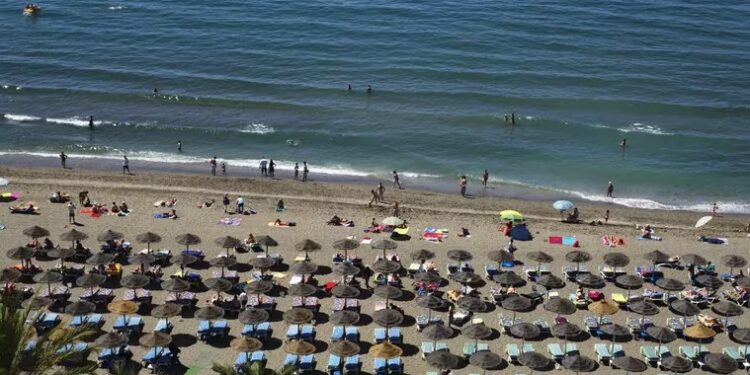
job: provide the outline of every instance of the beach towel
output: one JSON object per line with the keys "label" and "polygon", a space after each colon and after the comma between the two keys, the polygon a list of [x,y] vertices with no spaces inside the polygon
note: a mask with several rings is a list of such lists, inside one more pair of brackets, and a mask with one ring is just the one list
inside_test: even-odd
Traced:
{"label": "beach towel", "polygon": [[574,236],[564,236],[562,240],[562,245],[567,246],[574,246],[577,241],[577,238]]}
{"label": "beach towel", "polygon": [[218,221],[218,224],[225,225],[235,226],[239,226],[241,223],[242,219],[240,218],[231,218],[227,217],[222,219]]}
{"label": "beach towel", "polygon": [[79,213],[87,215],[93,218],[99,218],[101,217],[103,213],[107,213],[108,211],[106,208],[102,207],[98,213],[96,213],[90,208],[84,208],[79,210]]}
{"label": "beach towel", "polygon": [[161,214],[163,213],[158,213],[153,215],[153,217],[157,219],[170,219],[169,215]]}
{"label": "beach towel", "polygon": [[621,237],[612,235],[612,236],[608,235],[604,235],[602,238],[602,243],[604,246],[613,247],[624,246],[626,245],[625,240]]}
{"label": "beach towel", "polygon": [[563,237],[561,236],[549,236],[548,239],[548,243],[551,244],[558,244],[562,245],[563,241]]}
{"label": "beach towel", "polygon": [[728,245],[728,238],[712,237],[701,236],[699,241],[705,242],[711,244]]}
{"label": "beach towel", "polygon": [[510,236],[513,240],[518,241],[529,241],[533,239],[533,238],[527,227],[525,223],[514,225],[510,231]]}
{"label": "beach towel", "polygon": [[2,224],[0,224],[0,230],[5,230],[6,228],[6,226]]}
{"label": "beach towel", "polygon": [[662,237],[654,236],[653,235],[648,238],[644,238],[643,236],[637,236],[638,240],[648,240],[659,241],[663,240],[660,238]]}
{"label": "beach towel", "polygon": [[372,243],[372,238],[366,237],[365,237],[361,240],[360,244],[363,244],[368,245]]}

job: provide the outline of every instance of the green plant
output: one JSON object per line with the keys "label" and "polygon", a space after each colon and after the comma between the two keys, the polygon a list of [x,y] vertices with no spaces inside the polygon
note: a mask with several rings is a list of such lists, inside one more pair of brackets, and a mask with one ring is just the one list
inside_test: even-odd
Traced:
{"label": "green plant", "polygon": [[212,366],[213,371],[220,375],[235,375],[239,374],[248,375],[293,375],[296,369],[292,366],[285,366],[278,370],[267,369],[264,362],[256,362],[251,365],[249,364],[244,365],[239,372],[232,364],[221,364],[214,362]]}

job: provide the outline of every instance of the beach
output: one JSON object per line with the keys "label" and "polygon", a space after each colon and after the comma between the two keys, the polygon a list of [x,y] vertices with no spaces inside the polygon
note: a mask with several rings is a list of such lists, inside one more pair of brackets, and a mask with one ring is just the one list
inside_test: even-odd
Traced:
{"label": "beach", "polygon": [[[202,244],[193,247],[203,250],[208,259],[225,252],[212,242],[224,234],[243,239],[249,235],[271,235],[280,245],[270,251],[281,254],[288,265],[299,254],[293,245],[307,238],[322,244],[321,251],[310,253],[311,261],[330,268],[334,241],[350,237],[358,241],[368,236],[374,239],[388,238],[387,234],[368,234],[363,231],[373,219],[378,222],[393,213],[389,204],[368,208],[371,185],[232,177],[215,177],[205,174],[143,172],[131,163],[135,175],[88,170],[68,170],[45,168],[0,167],[0,175],[11,182],[0,190],[21,192],[21,201],[34,201],[40,209],[40,215],[11,215],[4,207],[0,212],[0,223],[6,226],[0,236],[6,248],[24,245],[28,239],[22,233],[24,228],[37,224],[50,230],[52,240],[57,244],[61,233],[69,230],[66,205],[49,203],[48,198],[55,191],[67,192],[77,201],[78,191],[88,190],[92,201],[104,204],[126,202],[132,211],[127,217],[105,216],[94,218],[79,213],[76,220],[82,225],[75,228],[91,236],[84,244],[96,252],[100,244],[94,238],[109,228],[123,233],[126,240],[133,242],[135,252],[142,248],[134,240],[136,235],[149,231],[160,234],[164,240],[157,247],[179,252],[183,247],[173,240],[179,234],[192,233],[202,238]],[[593,258],[586,266],[595,271],[605,254],[615,251],[624,252],[632,261],[625,269],[631,275],[635,266],[649,266],[643,255],[657,249],[671,255],[700,254],[717,264],[722,255],[731,254],[747,255],[748,236],[741,231],[750,219],[743,215],[727,215],[715,218],[699,230],[692,227],[704,212],[645,210],[600,203],[576,202],[585,224],[563,224],[550,202],[482,196],[479,186],[469,185],[470,198],[463,198],[456,192],[451,194],[409,189],[396,190],[385,180],[387,202],[399,201],[402,218],[408,222],[411,239],[397,242],[401,263],[408,267],[410,253],[422,249],[435,252],[437,269],[444,277],[448,250],[463,249],[472,252],[475,271],[482,276],[488,252],[502,249],[509,242],[500,232],[499,210],[514,209],[524,214],[534,240],[516,243],[515,260],[522,262],[513,269],[522,276],[522,266],[536,266],[525,257],[530,251],[544,251],[555,258],[548,266],[552,273],[562,277],[561,268],[568,265],[564,255],[574,247],[548,243],[549,236],[575,236],[581,250],[589,251]],[[198,319],[177,317],[172,334],[180,351],[180,362],[194,374],[210,374],[211,362],[233,363],[236,353],[225,344],[213,345],[195,340]],[[394,302],[406,317],[403,328],[405,373],[417,374],[433,371],[420,357],[421,336],[414,324],[414,317],[427,311],[415,305],[412,292],[411,298]],[[272,314],[273,339],[264,343],[269,368],[279,368],[285,355],[280,347],[288,325],[281,320],[281,313],[290,307],[291,299],[278,297],[277,313]],[[332,325],[326,321],[331,312],[332,297],[321,298],[316,328],[316,369],[325,372]],[[372,358],[365,354],[373,340],[374,323],[364,318],[360,327],[362,372],[372,373]],[[226,192],[233,201],[240,195],[256,215],[228,215],[222,211],[221,198]],[[511,312],[494,305],[486,312],[473,314],[498,331],[498,315],[511,316]],[[156,219],[152,216],[168,209],[153,206],[154,201],[176,199],[177,220]],[[430,243],[419,238],[425,227],[446,228],[449,236],[441,243]],[[534,311],[518,315],[526,322],[542,319],[553,325],[555,316],[538,305]],[[489,342],[490,350],[505,357],[505,344],[521,342],[504,333]],[[651,224],[662,241],[637,240],[636,224]],[[726,333],[719,333],[706,347],[712,352],[720,352],[723,347],[733,345]],[[380,252],[362,244],[355,252],[367,264],[372,264]],[[651,342],[631,340],[621,343],[626,354],[637,357],[640,345],[655,345]],[[577,343],[581,354],[596,358],[592,345],[602,341],[596,337]],[[464,341],[470,341],[459,334],[447,340],[451,353],[461,355]],[[602,246],[602,237],[606,235],[622,236],[626,245],[615,248]],[[378,297],[372,296],[361,301],[361,314],[371,316]],[[530,341],[538,352],[546,353],[546,344],[562,341],[553,337]],[[326,225],[334,215],[354,221],[353,228]],[[729,245],[714,245],[696,240],[701,235],[726,238]],[[657,325],[664,326],[672,313],[663,306],[659,314],[651,317]],[[228,320],[230,337],[239,337],[243,325],[234,318]],[[581,327],[588,311],[580,310],[566,318]],[[667,276],[686,282],[687,272],[661,268]],[[479,288],[480,296],[487,301],[494,282],[485,280]],[[297,226],[286,228],[270,227],[266,224],[277,219],[294,222]],[[337,278],[333,273],[324,272],[315,276],[318,286]],[[613,321],[624,325],[626,317],[638,316],[625,310],[610,317]],[[607,208],[611,211],[610,225],[588,225],[589,221],[601,220]],[[467,364],[454,372],[460,374],[480,373],[482,369]],[[611,283],[601,290],[609,300],[612,293],[625,293]],[[213,291],[198,293],[198,307],[206,306]],[[576,284],[570,281],[559,291],[560,297],[575,292]],[[225,217],[241,218],[241,224],[234,226],[217,224]],[[155,290],[153,304],[162,304],[168,292]],[[693,345],[680,338],[667,346],[676,354],[679,345]],[[136,362],[143,356],[145,349],[135,344],[131,346]],[[748,327],[750,314],[734,318],[739,327]],[[153,329],[156,319],[145,314],[145,333]],[[104,331],[109,330],[116,319],[110,314],[105,317]],[[236,253],[239,264],[247,262],[254,254]],[[519,374],[529,369],[510,363],[508,370]],[[281,286],[288,286],[289,272],[275,279]],[[197,269],[205,281],[216,268]],[[275,210],[278,199],[283,199],[287,209],[281,212]],[[164,269],[165,278],[180,269],[173,265]],[[468,228],[471,238],[459,238],[460,228]],[[440,291],[457,289],[460,285],[452,281]],[[127,290],[115,287],[115,299],[120,299]],[[403,290],[412,291],[409,279],[403,278]],[[518,291],[530,293],[533,283],[529,282]],[[210,208],[199,208],[200,203],[216,200]],[[35,262],[38,266],[51,267],[55,261]],[[130,274],[136,265],[124,265],[124,274]],[[10,266],[16,262],[3,257],[3,266]],[[240,280],[246,280],[250,272],[240,272]],[[73,288],[73,301],[82,289]],[[729,271],[717,265],[718,273]],[[649,368],[648,373],[658,373],[657,369]]]}

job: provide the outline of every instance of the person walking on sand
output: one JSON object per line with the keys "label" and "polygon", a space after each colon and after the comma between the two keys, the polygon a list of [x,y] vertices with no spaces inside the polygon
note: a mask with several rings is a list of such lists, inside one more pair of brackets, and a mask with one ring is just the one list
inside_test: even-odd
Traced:
{"label": "person walking on sand", "polygon": [[482,174],[482,178],[481,176],[482,181],[482,185],[485,187],[487,187],[488,180],[489,176],[489,173],[487,169],[486,168]]}
{"label": "person walking on sand", "polygon": [[64,152],[61,152],[59,156],[61,161],[61,165],[63,169],[67,169],[66,162],[68,157]]}
{"label": "person walking on sand", "polygon": [[211,174],[214,176],[216,176],[217,161],[216,156],[213,156],[213,157],[209,162],[211,166]]}
{"label": "person walking on sand", "polygon": [[379,202],[379,198],[378,193],[374,188],[372,191],[371,189],[371,199],[368,204],[368,207],[372,207],[373,202],[374,203],[378,203]]}
{"label": "person walking on sand", "polygon": [[605,224],[608,224],[608,221],[610,217],[610,211],[608,208],[605,212],[604,218]]}
{"label": "person walking on sand", "polygon": [[711,207],[711,216],[717,216],[717,212],[719,208],[718,209],[718,204],[715,202],[714,202]]}
{"label": "person walking on sand", "polygon": [[263,176],[267,176],[268,174],[268,160],[265,159],[265,157],[262,157],[262,158],[259,165],[261,174]]}
{"label": "person walking on sand", "polygon": [[384,196],[384,194],[386,189],[382,183],[383,182],[379,182],[377,189],[379,203],[385,203]]}
{"label": "person walking on sand", "polygon": [[400,178],[398,173],[394,169],[393,174],[393,185],[399,189],[403,189],[402,185],[400,183]]}
{"label": "person walking on sand", "polygon": [[74,224],[76,223],[75,216],[76,211],[76,207],[72,201],[69,201],[67,206],[68,210],[69,224]]}
{"label": "person walking on sand", "polygon": [[125,155],[123,155],[123,164],[122,166],[123,174],[131,174],[129,167],[129,160],[127,156]]}
{"label": "person walking on sand", "polygon": [[298,180],[299,176],[299,166],[298,162],[295,162],[294,169],[294,180]]}
{"label": "person walking on sand", "polygon": [[228,207],[230,203],[230,201],[228,195],[229,194],[224,194],[223,198],[222,199],[222,203],[224,208],[224,212],[227,213],[228,213]]}
{"label": "person walking on sand", "polygon": [[607,190],[607,194],[606,196],[610,198],[614,198],[613,195],[614,190],[614,186],[612,182],[613,181],[609,181]]}
{"label": "person walking on sand", "polygon": [[181,140],[178,140],[177,145],[178,152],[182,152],[182,144]]}
{"label": "person walking on sand", "polygon": [[225,161],[222,161],[221,166],[221,170],[222,176],[226,177],[226,168],[227,166]]}
{"label": "person walking on sand", "polygon": [[307,181],[309,172],[308,165],[306,161],[303,161],[303,172],[302,181],[305,182]]}
{"label": "person walking on sand", "polygon": [[465,175],[462,175],[460,178],[460,193],[462,197],[465,197],[466,195],[467,183],[467,179]]}

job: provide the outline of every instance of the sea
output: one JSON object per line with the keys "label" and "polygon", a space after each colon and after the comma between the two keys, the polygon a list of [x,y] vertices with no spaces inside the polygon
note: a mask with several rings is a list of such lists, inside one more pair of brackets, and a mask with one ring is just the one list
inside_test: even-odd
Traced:
{"label": "sea", "polygon": [[[70,164],[118,168],[123,154],[129,155],[131,169],[186,169],[208,174],[208,159],[214,156],[227,163],[229,175],[257,175],[260,158],[273,158],[283,179],[297,162],[308,161],[312,180],[389,181],[395,169],[405,186],[457,192],[460,175],[469,177],[469,193],[552,200],[601,201],[641,208],[706,211],[716,201],[721,212],[750,214],[750,3],[687,1],[391,1],[373,0],[285,1],[191,0],[133,1],[45,0],[38,16],[22,16],[23,2],[2,1],[0,13],[0,165],[59,164],[57,157],[64,150]],[[481,189],[479,179],[484,168],[490,173],[490,189]],[[605,197],[609,180],[615,185],[615,199]],[[89,116],[95,117],[93,130],[89,129]]]}

